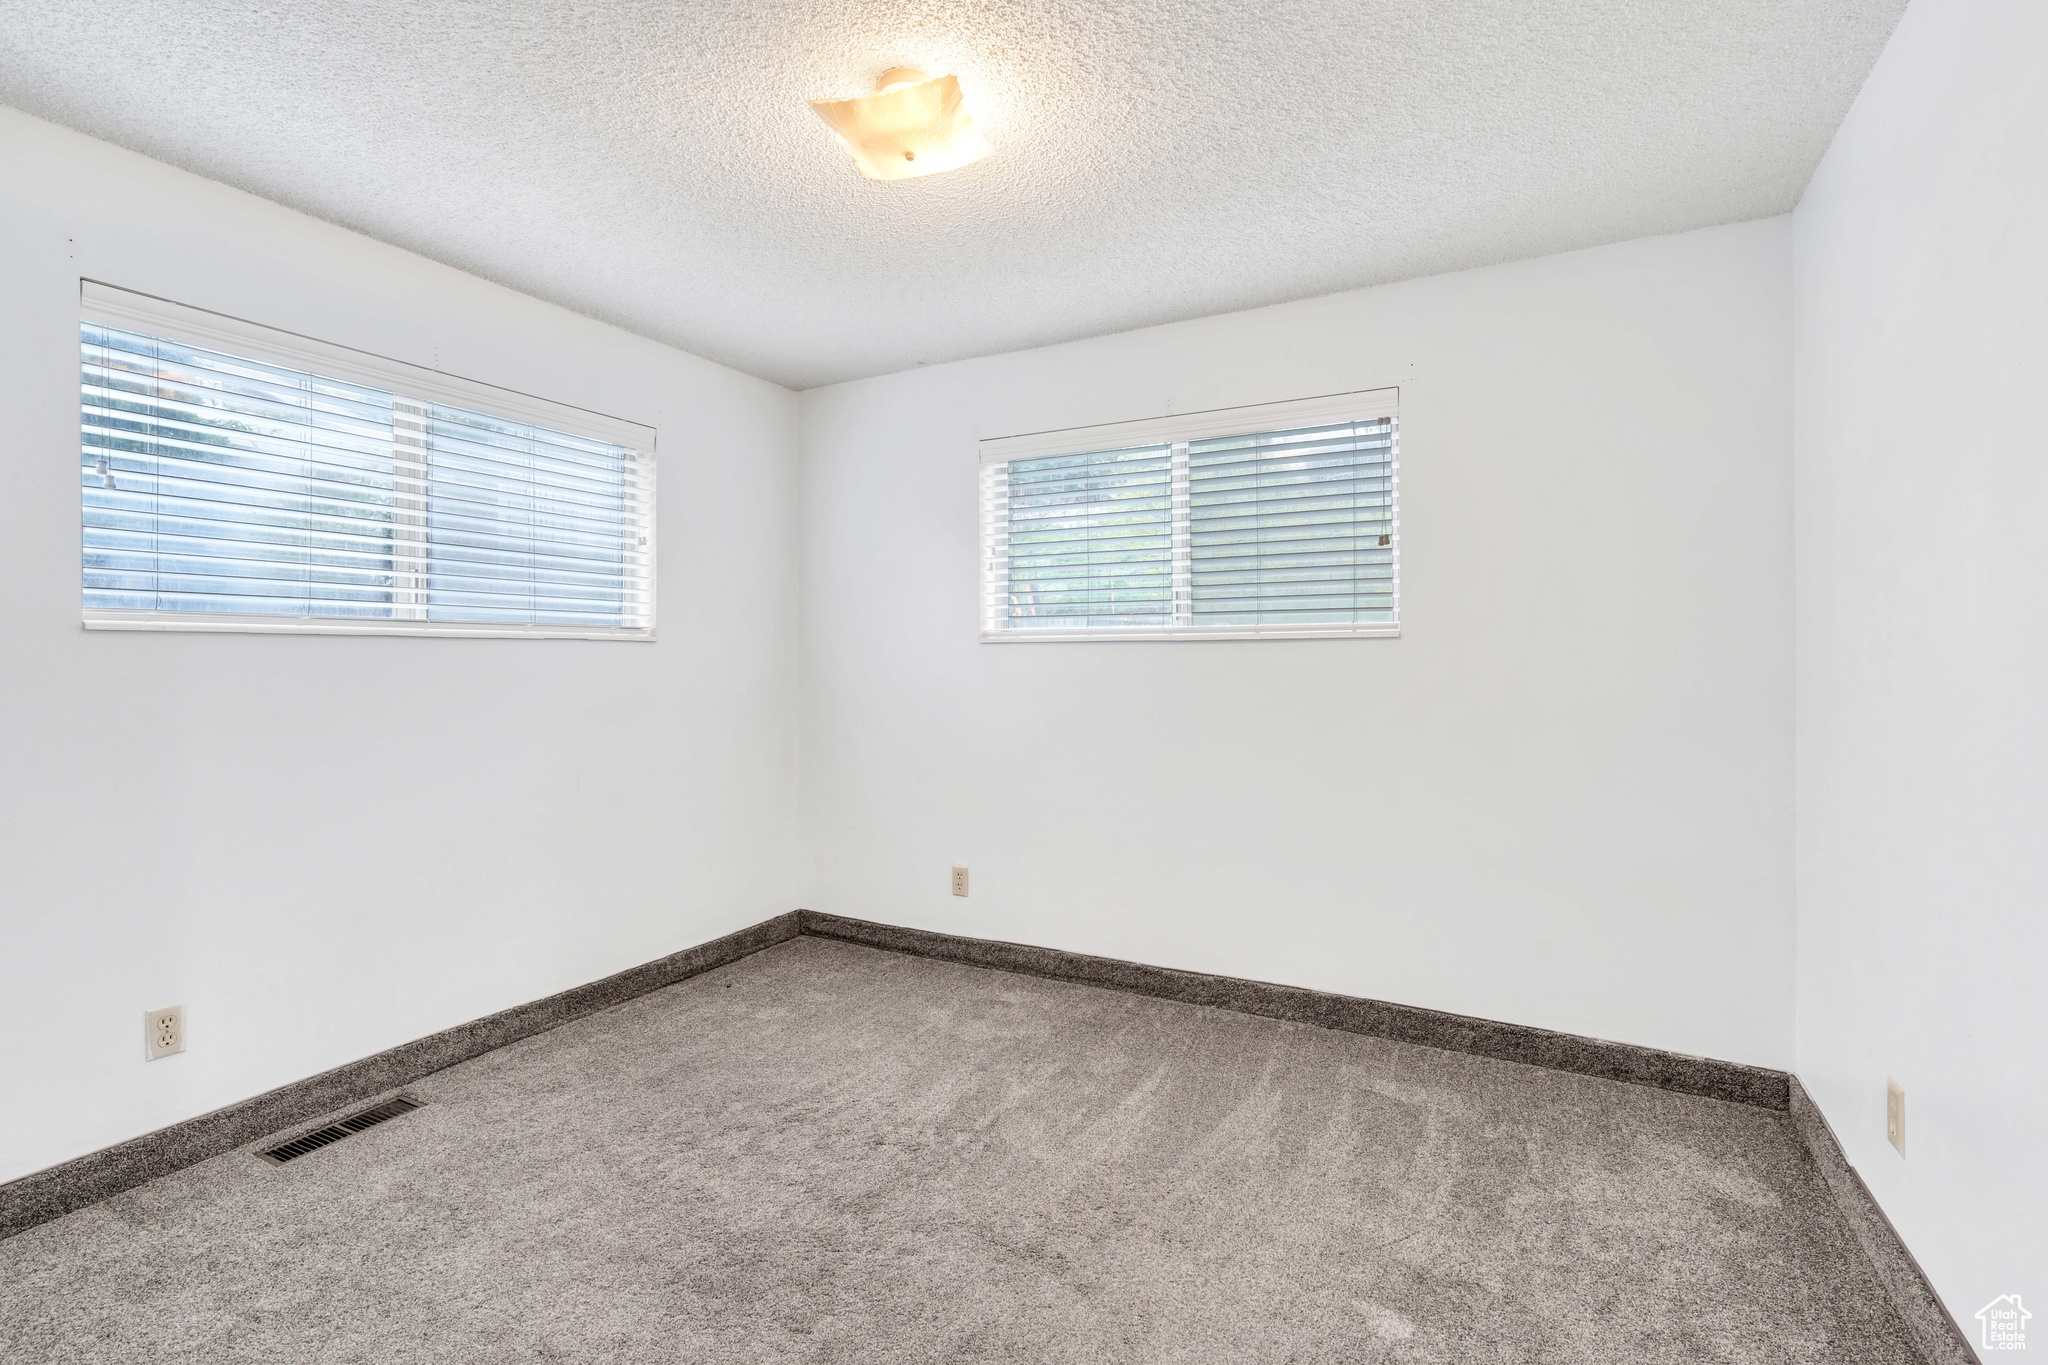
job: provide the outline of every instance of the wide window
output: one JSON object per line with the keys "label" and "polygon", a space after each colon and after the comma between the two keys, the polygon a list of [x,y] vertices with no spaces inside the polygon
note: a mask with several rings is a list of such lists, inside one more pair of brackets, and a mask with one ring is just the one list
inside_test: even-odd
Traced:
{"label": "wide window", "polygon": [[982,441],[982,638],[989,641],[1398,635],[1397,391],[1390,389],[1098,427]]}
{"label": "wide window", "polygon": [[653,631],[653,433],[644,427],[89,283],[80,327],[84,621],[90,628],[651,638]]}

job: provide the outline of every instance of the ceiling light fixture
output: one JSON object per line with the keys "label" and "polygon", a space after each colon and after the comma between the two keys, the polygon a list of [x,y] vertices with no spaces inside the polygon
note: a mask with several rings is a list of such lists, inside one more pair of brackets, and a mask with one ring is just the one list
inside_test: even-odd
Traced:
{"label": "ceiling light fixture", "polygon": [[929,77],[922,71],[897,67],[882,74],[872,95],[837,101],[814,100],[810,105],[846,143],[863,175],[873,180],[899,180],[950,170],[979,159],[993,150],[964,106],[956,76]]}

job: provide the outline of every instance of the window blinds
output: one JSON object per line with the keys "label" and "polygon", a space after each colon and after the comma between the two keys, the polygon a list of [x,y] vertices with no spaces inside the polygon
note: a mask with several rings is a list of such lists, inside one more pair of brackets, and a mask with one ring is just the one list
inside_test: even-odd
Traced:
{"label": "window blinds", "polygon": [[1397,634],[1397,392],[1380,391],[983,442],[983,638],[990,640],[1372,635]]}
{"label": "window blinds", "polygon": [[[149,318],[98,321],[90,308],[80,330],[84,597],[87,625],[118,628],[364,631],[380,633],[563,635],[646,639],[653,630],[652,466],[643,449],[442,400],[449,378],[354,353],[332,356],[326,373],[250,356],[265,349],[303,352],[307,342],[281,336],[273,348],[247,323],[225,337],[203,320],[181,330],[215,332],[210,345],[142,330]],[[537,401],[506,394],[502,405],[533,407]],[[381,369],[395,384],[363,383]]]}
{"label": "window blinds", "polygon": [[1005,620],[1016,628],[1090,628],[1166,624],[1171,618],[1174,577],[1173,457],[1169,446],[1149,446],[1130,450],[1094,452],[1017,461],[992,467],[993,494],[1001,503],[1001,521],[994,529],[998,551],[1006,558]]}
{"label": "window blinds", "polygon": [[1187,446],[1191,593],[1188,614],[1194,624],[1254,626],[1387,624],[1393,620],[1393,418],[1385,418],[1190,442]]}

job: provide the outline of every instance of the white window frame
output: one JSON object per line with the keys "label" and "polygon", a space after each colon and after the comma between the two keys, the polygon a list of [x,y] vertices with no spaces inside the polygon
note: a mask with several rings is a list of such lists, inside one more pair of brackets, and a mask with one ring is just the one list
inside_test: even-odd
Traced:
{"label": "white window frame", "polygon": [[[90,280],[80,280],[81,323],[103,325],[397,394],[394,439],[394,614],[390,619],[84,608],[82,625],[89,630],[654,641],[655,637],[656,533],[656,431],[652,427]],[[403,424],[408,399],[416,420],[424,402],[434,402],[627,448],[632,453],[627,495],[636,505],[628,524],[645,544],[625,549],[638,574],[637,626],[609,627],[426,620],[425,465],[406,453],[419,447],[417,419],[410,442]]]}
{"label": "white window frame", "polygon": [[[1399,387],[1387,387],[1296,400],[985,439],[979,443],[981,531],[979,581],[980,640],[984,643],[1059,643],[1158,640],[1227,640],[1395,637],[1400,636]],[[1394,421],[1390,469],[1392,576],[1392,621],[1375,623],[1295,626],[1197,626],[1186,624],[1192,612],[1188,443],[1207,439],[1383,418]],[[999,547],[998,520],[1008,513],[998,502],[992,470],[1015,460],[1169,445],[1172,451],[1173,625],[1063,629],[1002,627],[1006,564]]]}

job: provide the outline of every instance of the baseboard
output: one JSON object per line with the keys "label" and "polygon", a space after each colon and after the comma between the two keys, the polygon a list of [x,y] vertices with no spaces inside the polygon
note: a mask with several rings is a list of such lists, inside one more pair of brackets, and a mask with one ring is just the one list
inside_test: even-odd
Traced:
{"label": "baseboard", "polygon": [[1929,1365],[1977,1365],[1978,1356],[1887,1217],[1845,1155],[1829,1123],[1795,1076],[1790,1087],[1788,1114],[1792,1128],[1814,1160],[1835,1203],[1870,1262],[1885,1293]]}
{"label": "baseboard", "polygon": [[426,1037],[0,1185],[0,1239],[309,1119],[360,1101],[494,1049],[727,964],[798,935],[799,917],[794,911],[626,971]]}
{"label": "baseboard", "polygon": [[798,912],[801,932],[904,953],[1089,984],[1615,1080],[1781,1111],[1788,1106],[1790,1076],[1780,1071],[1334,993],[1146,965],[1040,947],[900,927],[804,910]]}

